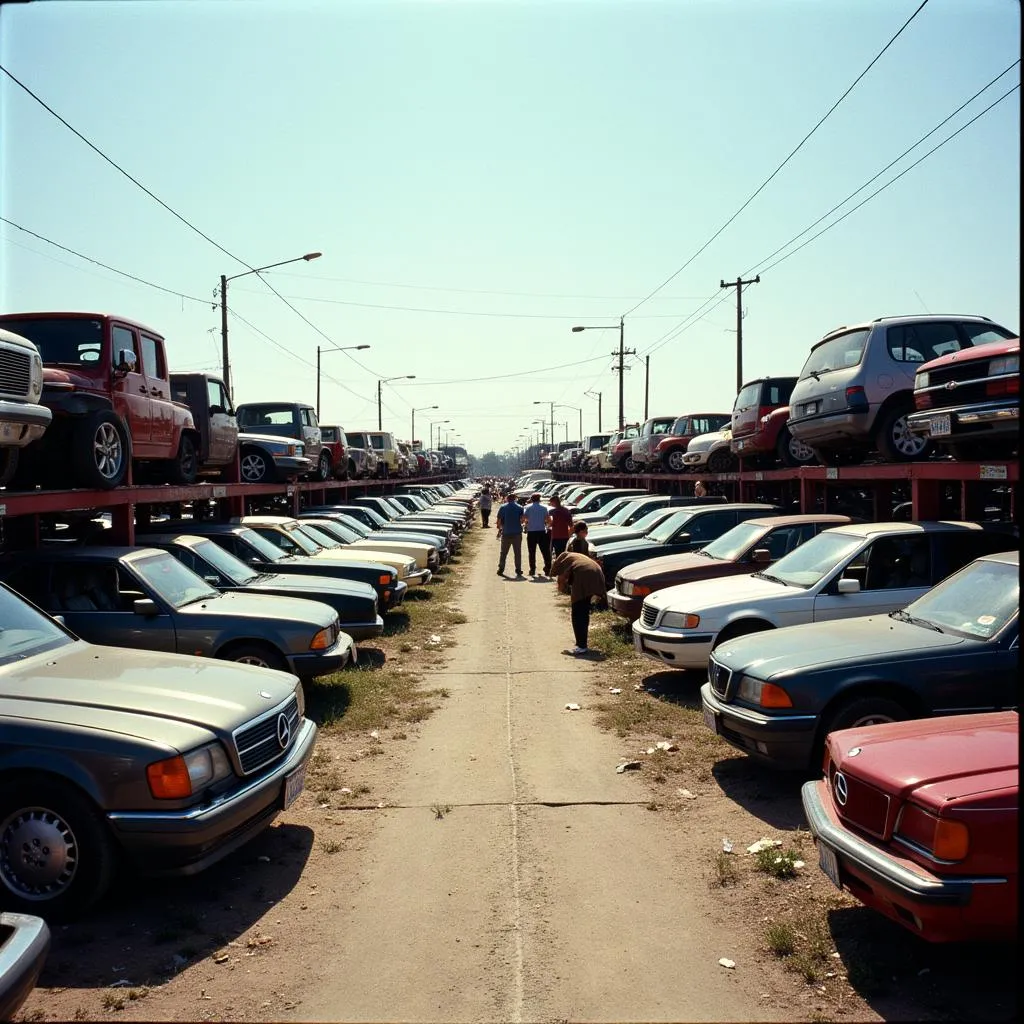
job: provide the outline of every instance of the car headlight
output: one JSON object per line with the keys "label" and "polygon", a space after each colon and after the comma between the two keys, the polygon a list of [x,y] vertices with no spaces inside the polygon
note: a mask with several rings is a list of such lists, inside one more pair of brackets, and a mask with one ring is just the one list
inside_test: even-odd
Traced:
{"label": "car headlight", "polygon": [[31,361],[29,395],[34,400],[38,399],[41,394],[43,386],[43,367],[41,359],[38,354],[33,354]]}
{"label": "car headlight", "polygon": [[736,694],[738,699],[753,704],[768,708],[791,708],[794,704],[786,691],[776,684],[759,680],[746,676],[742,676]]}
{"label": "car headlight", "polygon": [[700,616],[689,613],[665,612],[660,621],[660,626],[671,628],[689,629],[696,628],[700,622]]}
{"label": "car headlight", "polygon": [[930,383],[930,372],[918,372],[915,377],[915,389],[918,390],[928,388]]}
{"label": "car headlight", "polygon": [[1001,357],[991,360],[989,364],[988,375],[993,376],[1003,375],[1013,373],[1019,373],[1019,354]]}
{"label": "car headlight", "polygon": [[299,718],[303,718],[305,713],[305,704],[304,689],[302,684],[300,681],[296,686],[294,693],[297,703]]}
{"label": "car headlight", "polygon": [[150,764],[147,768],[147,779],[151,793],[156,799],[182,799],[190,796],[215,782],[232,774],[232,767],[222,746],[218,741],[190,752]]}

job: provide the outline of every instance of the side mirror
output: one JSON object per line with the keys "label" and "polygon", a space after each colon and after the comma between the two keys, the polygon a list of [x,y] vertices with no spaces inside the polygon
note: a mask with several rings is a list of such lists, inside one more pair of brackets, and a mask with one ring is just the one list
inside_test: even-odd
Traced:
{"label": "side mirror", "polygon": [[857,579],[841,578],[838,582],[837,589],[837,593],[841,595],[846,594],[853,594],[861,592],[861,584]]}
{"label": "side mirror", "polygon": [[220,576],[213,574],[203,576],[204,581],[216,587],[220,582]]}
{"label": "side mirror", "polygon": [[64,616],[61,614],[57,614],[52,616],[53,620],[62,626],[66,626],[66,622]]}
{"label": "side mirror", "polygon": [[691,534],[688,532],[684,532],[677,535],[673,543],[684,544],[689,544],[691,541]]}
{"label": "side mirror", "polygon": [[159,610],[157,604],[151,599],[146,598],[136,599],[133,603],[133,613],[147,617],[153,617],[159,614]]}
{"label": "side mirror", "polygon": [[135,353],[129,349],[123,349],[119,351],[116,367],[117,372],[122,373],[135,372],[137,365],[137,359]]}
{"label": "side mirror", "polygon": [[754,550],[752,554],[752,563],[760,565],[768,564],[772,561],[770,549],[760,548]]}

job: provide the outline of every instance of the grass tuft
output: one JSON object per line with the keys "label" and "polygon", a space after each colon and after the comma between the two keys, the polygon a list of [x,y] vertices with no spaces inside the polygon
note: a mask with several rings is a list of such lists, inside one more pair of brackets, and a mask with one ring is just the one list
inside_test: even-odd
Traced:
{"label": "grass tuft", "polygon": [[797,936],[794,928],[787,922],[774,922],[765,929],[765,943],[768,950],[778,957],[782,958],[791,956],[797,949]]}
{"label": "grass tuft", "polygon": [[756,855],[755,865],[757,870],[778,879],[788,879],[796,876],[797,870],[794,866],[795,861],[800,859],[799,852],[793,849],[766,848],[759,851]]}

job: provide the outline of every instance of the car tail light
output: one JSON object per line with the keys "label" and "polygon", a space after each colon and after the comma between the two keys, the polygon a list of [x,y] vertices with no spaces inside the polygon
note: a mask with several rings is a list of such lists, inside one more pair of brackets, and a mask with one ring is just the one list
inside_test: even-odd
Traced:
{"label": "car tail light", "polygon": [[854,410],[866,410],[868,407],[868,402],[865,391],[864,386],[852,386],[845,389],[845,393],[848,407]]}
{"label": "car tail light", "polygon": [[147,768],[147,779],[152,795],[158,799],[182,799],[192,796],[192,783],[187,764],[181,755],[151,764]]}
{"label": "car tail light", "polygon": [[926,393],[914,393],[914,401],[915,409],[920,410],[931,408],[933,403],[931,395]]}
{"label": "car tail light", "polygon": [[969,849],[969,831],[966,825],[958,821],[941,818],[912,803],[908,803],[903,809],[896,831],[898,836],[922,848],[937,860],[950,861],[961,861],[966,857]]}

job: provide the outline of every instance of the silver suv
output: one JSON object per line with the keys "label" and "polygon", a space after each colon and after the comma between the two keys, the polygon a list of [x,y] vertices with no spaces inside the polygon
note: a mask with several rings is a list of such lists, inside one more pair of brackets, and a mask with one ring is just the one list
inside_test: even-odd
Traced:
{"label": "silver suv", "polygon": [[953,351],[1017,335],[984,317],[963,315],[917,315],[882,318],[832,331],[813,347],[791,395],[788,427],[793,437],[812,448],[821,464],[834,466],[859,462],[870,450],[876,450],[885,461],[902,462],[925,456],[931,441],[908,430],[907,415],[914,411],[913,394],[915,369],[923,363]]}

